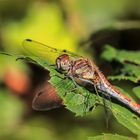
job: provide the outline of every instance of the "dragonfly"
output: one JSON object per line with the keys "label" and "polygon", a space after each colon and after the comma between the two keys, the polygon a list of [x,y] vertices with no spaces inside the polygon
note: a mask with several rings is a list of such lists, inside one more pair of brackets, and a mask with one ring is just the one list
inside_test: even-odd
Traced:
{"label": "dragonfly", "polygon": [[72,80],[74,83],[79,85],[83,87],[89,87],[95,89],[100,93],[107,97],[115,98],[117,100],[122,103],[130,109],[139,115],[140,115],[140,104],[137,103],[126,96],[122,93],[110,83],[104,75],[99,69],[94,62],[87,58],[80,56],[79,56],[68,51],[56,49],[52,47],[48,46],[33,40],[29,39],[25,39],[23,42],[23,46],[27,51],[32,53],[34,56],[38,56],[39,54],[43,57],[46,58],[52,58],[55,60],[50,60],[50,62],[53,61],[53,62],[56,66],[57,70],[62,73],[68,78]]}

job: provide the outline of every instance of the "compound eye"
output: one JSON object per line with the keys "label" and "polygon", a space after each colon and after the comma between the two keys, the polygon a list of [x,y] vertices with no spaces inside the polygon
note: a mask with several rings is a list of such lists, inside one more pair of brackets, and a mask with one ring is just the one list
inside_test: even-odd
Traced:
{"label": "compound eye", "polygon": [[66,60],[62,62],[61,65],[62,69],[64,70],[68,70],[69,68],[69,62],[70,61]]}

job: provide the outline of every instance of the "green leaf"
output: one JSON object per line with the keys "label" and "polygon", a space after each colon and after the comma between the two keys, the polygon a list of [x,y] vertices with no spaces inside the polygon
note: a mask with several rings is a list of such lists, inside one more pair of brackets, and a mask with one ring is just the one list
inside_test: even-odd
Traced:
{"label": "green leaf", "polygon": [[108,79],[113,81],[116,80],[120,80],[118,81],[122,80],[126,80],[127,81],[128,80],[133,82],[136,83],[138,82],[137,78],[132,76],[118,75],[114,76],[108,76]]}
{"label": "green leaf", "polygon": [[[112,103],[111,110],[115,118],[116,118],[118,122],[127,128],[134,133],[134,134],[139,135],[140,129],[140,117],[139,117],[132,112],[130,110],[123,106],[118,104]],[[119,87],[115,87],[120,91],[121,91],[121,93],[125,95],[130,98],[131,98],[129,94],[124,91],[124,90]]]}
{"label": "green leaf", "polygon": [[109,62],[116,58],[117,54],[117,50],[114,48],[108,45],[106,46],[105,47],[103,53],[102,52],[101,57],[107,61],[109,61]]}
{"label": "green leaf", "polygon": [[140,80],[140,66],[136,65],[138,66],[130,64],[123,64],[123,68],[120,69],[121,74],[119,75],[111,76],[107,77],[111,80],[127,80],[131,81],[135,83],[138,83]]}
{"label": "green leaf", "polygon": [[[65,107],[75,113],[78,117],[78,115],[82,116],[88,113],[92,108],[96,107],[97,104],[103,105],[103,103],[101,100],[102,98],[90,92],[83,87],[79,86],[78,87],[78,88],[74,90],[75,86],[75,85],[72,80],[68,79],[64,79],[64,75],[60,74],[59,72],[55,70],[54,66],[50,66],[43,60],[39,58],[35,57],[24,57],[23,59],[32,61],[32,62],[37,64],[45,68],[50,71],[50,74],[51,78],[49,81],[56,89],[56,90],[58,94],[63,100]],[[133,113],[124,107],[116,104],[114,103],[113,102],[110,108],[113,113],[113,114],[118,121],[120,123],[123,125],[135,134],[139,134],[140,130],[140,118],[139,118]],[[109,104],[110,100],[103,99]],[[124,92],[122,89],[118,89],[123,93]]]}
{"label": "green leaf", "polygon": [[67,109],[71,110],[73,112],[78,116],[82,116],[86,114],[93,108],[99,103],[95,94],[90,92],[84,88],[80,86],[76,85],[78,86],[75,90],[75,85],[72,80],[68,79],[69,78],[64,79],[64,75],[62,74],[61,74],[55,70],[54,66],[50,66],[47,62],[37,57],[28,57],[24,56],[26,57],[21,57],[18,59],[28,60],[26,61],[32,62],[41,66],[50,71],[50,77],[51,77],[49,81],[56,89],[58,95],[62,98],[63,102]]}
{"label": "green leaf", "polygon": [[126,127],[127,128],[135,134],[139,135],[140,133],[140,118],[130,111],[124,107],[121,106],[117,104],[113,104],[112,109],[113,114],[119,123]]}
{"label": "green leaf", "polygon": [[108,61],[116,60],[117,61],[121,63],[126,63],[126,62],[130,63],[134,63],[135,64],[140,65],[140,51],[132,51],[118,50],[109,45],[106,45],[104,51],[101,56],[102,56],[102,58]]}
{"label": "green leaf", "polygon": [[122,64],[122,65],[121,69],[119,66],[114,69],[113,71],[116,71],[117,69],[117,74],[119,71],[119,74],[111,76],[109,76],[109,79],[112,80],[127,80],[131,81],[135,83],[138,83],[140,80],[140,51],[132,51],[118,50],[108,45],[104,47],[106,48],[105,49],[101,56],[104,59],[110,62],[114,60]]}
{"label": "green leaf", "polygon": [[140,86],[138,86],[134,88],[133,87],[133,91],[138,98],[140,99]]}
{"label": "green leaf", "polygon": [[121,73],[126,73],[132,76],[139,77],[140,77],[140,66],[139,65],[135,65],[127,63],[125,63],[124,66],[121,71],[123,72]]}
{"label": "green leaf", "polygon": [[91,108],[96,106],[97,102],[96,95],[92,93],[91,93],[87,90],[79,86],[78,87],[77,89],[74,89],[75,87],[74,83],[70,80],[68,79],[64,80],[60,78],[59,80],[58,77],[52,77],[49,82],[55,87],[57,91],[59,96],[63,99],[64,104],[65,104],[67,109],[71,110],[71,111],[76,113],[77,116],[82,116],[88,113],[90,109]]}
{"label": "green leaf", "polygon": [[[92,93],[92,94],[87,90],[79,86],[78,87],[77,89],[74,89],[75,87],[74,83],[70,80],[69,79],[65,79],[65,80],[55,76],[51,78],[49,82],[56,88],[58,94],[63,100],[64,104],[66,107],[68,109],[75,113],[76,113],[77,116],[82,116],[88,113],[90,109],[90,108],[95,107],[97,103],[96,96],[96,95]],[[50,69],[50,74],[53,75],[54,73],[54,69],[52,72]],[[55,74],[60,75],[60,74],[55,71]]]}
{"label": "green leaf", "polygon": [[89,137],[88,140],[137,140],[131,137],[128,137],[115,134],[116,135],[110,134],[104,134],[102,135],[101,135],[93,137]]}

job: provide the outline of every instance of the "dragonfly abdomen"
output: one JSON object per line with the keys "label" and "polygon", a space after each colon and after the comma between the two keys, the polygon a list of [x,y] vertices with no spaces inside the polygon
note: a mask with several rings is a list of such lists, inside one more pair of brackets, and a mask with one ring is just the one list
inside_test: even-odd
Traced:
{"label": "dragonfly abdomen", "polygon": [[97,89],[101,92],[106,96],[108,96],[112,97],[116,99],[124,104],[132,110],[138,113],[139,115],[140,113],[140,105],[135,102],[123,94],[117,89],[112,85],[110,83],[105,77],[102,72],[98,71],[97,71],[100,81],[97,85]]}
{"label": "dragonfly abdomen", "polygon": [[135,102],[123,94],[113,86],[109,83],[108,84],[104,84],[103,82],[99,83],[98,82],[97,89],[101,92],[107,97],[109,96],[116,99],[128,107],[135,112],[137,112],[140,116],[140,105]]}

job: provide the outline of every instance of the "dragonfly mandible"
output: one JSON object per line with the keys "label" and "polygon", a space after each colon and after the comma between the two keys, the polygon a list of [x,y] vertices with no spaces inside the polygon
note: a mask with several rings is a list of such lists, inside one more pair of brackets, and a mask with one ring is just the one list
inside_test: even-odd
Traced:
{"label": "dragonfly mandible", "polygon": [[56,61],[52,63],[55,63],[58,70],[77,84],[81,86],[86,87],[87,85],[93,88],[95,88],[101,93],[105,96],[109,96],[116,99],[120,102],[122,103],[135,112],[140,115],[140,104],[138,104],[123,94],[111,84],[99,69],[94,62],[84,57],[76,55],[70,52],[66,51],[59,50],[30,39],[27,39],[23,41],[23,45],[26,50],[30,52],[34,55],[37,56],[39,53],[42,57],[46,57],[50,56]]}

